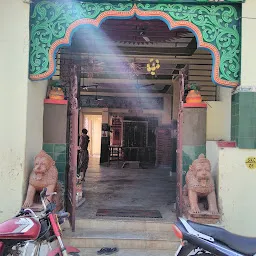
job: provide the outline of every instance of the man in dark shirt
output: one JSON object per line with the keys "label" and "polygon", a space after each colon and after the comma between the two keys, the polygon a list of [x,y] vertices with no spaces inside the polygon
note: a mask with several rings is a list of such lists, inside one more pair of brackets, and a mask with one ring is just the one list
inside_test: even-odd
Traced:
{"label": "man in dark shirt", "polygon": [[89,136],[86,134],[88,133],[87,129],[83,129],[80,137],[79,144],[80,148],[79,157],[79,163],[78,167],[80,174],[82,171],[83,175],[82,180],[83,182],[85,179],[85,174],[88,167],[89,158],[88,147],[90,140]]}

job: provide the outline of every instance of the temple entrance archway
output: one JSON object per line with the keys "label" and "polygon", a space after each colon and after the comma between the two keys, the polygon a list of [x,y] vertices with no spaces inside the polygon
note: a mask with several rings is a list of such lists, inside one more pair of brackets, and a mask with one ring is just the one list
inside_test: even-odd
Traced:
{"label": "temple entrance archway", "polygon": [[55,57],[59,48],[65,46],[70,46],[73,33],[80,27],[86,25],[90,25],[98,27],[104,20],[112,18],[121,19],[128,19],[135,16],[141,19],[160,19],[164,21],[170,29],[185,28],[193,32],[197,39],[197,44],[198,48],[204,48],[211,52],[213,60],[212,80],[218,85],[229,87],[235,87],[239,84],[240,68],[240,40],[241,36],[239,19],[241,6],[237,5],[225,4],[227,5],[213,4],[208,5],[198,4],[155,4],[138,3],[137,5],[132,3],[100,3],[66,2],[66,3],[46,1],[39,1],[32,5],[31,22],[30,66],[30,80],[37,80],[48,79],[54,75],[56,67],[56,62]]}
{"label": "temple entrance archway", "polygon": [[[42,1],[34,6],[31,21],[31,42],[30,65],[30,79],[35,80],[50,79],[54,74],[56,70],[56,54],[61,47],[70,46],[73,34],[80,28],[89,26],[98,27],[107,19],[129,19],[133,17],[143,20],[161,20],[166,23],[170,30],[181,29],[186,29],[192,32],[196,38],[197,44],[197,48],[205,49],[210,52],[213,60],[213,66],[211,78],[215,84],[227,87],[235,87],[239,84],[240,62],[240,34],[238,18],[239,7],[230,5],[201,5],[197,6],[188,4],[174,4],[170,5],[166,4],[153,4],[149,5],[143,4],[124,4],[120,5],[116,4],[90,3],[67,3],[60,5],[46,1]],[[75,15],[67,16],[70,10]],[[223,15],[221,19],[215,20],[219,15]],[[74,225],[74,211],[71,217]],[[44,15],[50,12],[51,18]],[[187,10],[191,12],[191,16],[186,14]],[[49,10],[44,13],[43,10]]]}

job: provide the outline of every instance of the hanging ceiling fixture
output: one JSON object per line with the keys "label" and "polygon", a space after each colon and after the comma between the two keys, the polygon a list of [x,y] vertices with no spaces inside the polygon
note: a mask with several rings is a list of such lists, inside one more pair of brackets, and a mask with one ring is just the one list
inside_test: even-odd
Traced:
{"label": "hanging ceiling fixture", "polygon": [[104,99],[102,98],[98,98],[98,85],[95,85],[96,90],[95,99],[97,101],[101,101]]}
{"label": "hanging ceiling fixture", "polygon": [[154,59],[152,57],[149,61],[149,63],[147,65],[147,71],[151,73],[150,74],[153,76],[156,76],[157,72],[157,71],[160,67],[160,61],[158,59]]}

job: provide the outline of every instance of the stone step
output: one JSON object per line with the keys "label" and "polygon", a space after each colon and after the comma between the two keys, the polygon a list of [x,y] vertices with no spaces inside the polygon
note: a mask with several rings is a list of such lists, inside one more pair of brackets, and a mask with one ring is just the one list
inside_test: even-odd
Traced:
{"label": "stone step", "polygon": [[[172,223],[170,222],[156,221],[143,221],[137,220],[139,221],[131,220],[125,220],[97,219],[77,219],[76,222],[76,227],[80,229],[88,229],[103,230],[124,231],[155,231],[172,232]],[[63,228],[68,229],[70,228],[68,221],[63,224]]]}
{"label": "stone step", "polygon": [[92,248],[113,247],[117,247],[121,249],[142,249],[146,250],[150,249],[161,250],[171,250],[173,251],[177,248],[179,241],[172,232],[140,231],[121,231],[86,229],[77,229],[75,233],[70,230],[66,230],[63,232],[64,238],[65,243],[79,248]]}
{"label": "stone step", "polygon": [[[175,254],[176,250],[172,251],[173,250],[159,250],[133,249],[118,249],[120,250],[116,253],[112,255],[115,256],[156,256],[172,256]],[[97,251],[101,249],[99,248],[80,248],[80,256],[93,256],[97,255]]]}

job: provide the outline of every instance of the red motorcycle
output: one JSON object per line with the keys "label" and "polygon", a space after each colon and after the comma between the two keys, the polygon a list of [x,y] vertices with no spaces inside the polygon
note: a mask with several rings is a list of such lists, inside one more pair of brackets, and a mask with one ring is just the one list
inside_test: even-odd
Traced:
{"label": "red motorcycle", "polygon": [[[45,187],[40,194],[40,196],[44,209],[41,216],[37,216],[31,209],[22,209],[17,216],[5,222],[0,224],[0,256],[12,255],[14,256],[19,255],[28,256],[26,255],[39,256],[42,245],[47,244],[49,251],[43,255],[54,256],[69,256],[67,255],[79,256],[79,250],[73,247],[64,245],[61,236],[61,231],[60,224],[64,222],[65,219],[69,217],[69,213],[65,212],[53,213],[56,206],[54,203],[45,204],[45,199],[52,195],[46,195],[47,190]],[[51,244],[57,241],[58,247],[53,249]],[[29,252],[29,246],[32,242],[34,245],[32,252]]]}

